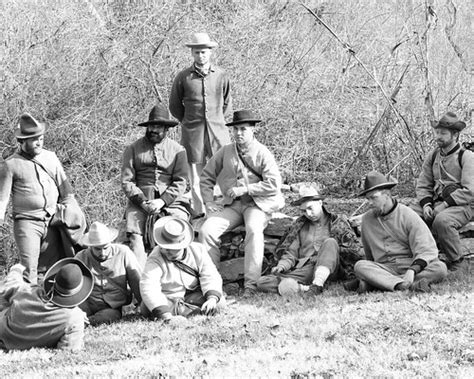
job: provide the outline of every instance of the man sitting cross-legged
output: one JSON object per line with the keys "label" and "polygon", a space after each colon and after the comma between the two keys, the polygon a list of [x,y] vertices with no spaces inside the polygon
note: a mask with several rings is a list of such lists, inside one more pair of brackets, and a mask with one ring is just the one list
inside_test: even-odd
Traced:
{"label": "man sitting cross-legged", "polygon": [[108,323],[119,320],[122,316],[122,306],[130,304],[133,294],[139,303],[141,300],[139,286],[142,270],[134,253],[126,245],[113,243],[119,232],[99,222],[94,222],[91,226],[89,232],[82,237],[81,244],[89,247],[78,253],[75,257],[82,261],[92,272],[94,276],[94,287],[90,296],[81,306],[88,316],[91,325],[97,325],[103,323]]}
{"label": "man sitting cross-legged", "polygon": [[149,256],[146,263],[140,286],[143,301],[142,306],[142,313],[156,320],[162,320],[166,322],[178,322],[185,317],[197,314],[214,315],[225,303],[222,290],[222,279],[216,268],[202,244],[193,241],[194,232],[192,227],[187,221],[171,216],[160,218],[154,225],[154,237],[157,245]]}
{"label": "man sitting cross-legged", "polygon": [[282,250],[283,254],[276,266],[272,268],[271,274],[260,278],[257,282],[258,289],[265,292],[279,292],[282,296],[292,295],[292,289],[306,291],[311,295],[320,295],[328,278],[335,279],[342,274],[341,269],[345,268],[352,272],[351,262],[353,263],[360,259],[360,244],[346,217],[341,215],[332,214],[327,211],[323,204],[323,198],[315,188],[303,186],[300,190],[300,198],[291,204],[298,207],[303,214],[295,221],[278,250]]}
{"label": "man sitting cross-legged", "polygon": [[354,269],[357,279],[344,285],[346,289],[364,292],[372,287],[388,291],[404,290],[408,289],[425,292],[429,291],[430,284],[442,281],[447,275],[446,265],[438,259],[438,250],[434,239],[428,227],[418,215],[410,208],[397,202],[391,195],[391,188],[395,186],[396,182],[389,180],[381,173],[373,171],[368,173],[365,179],[364,188],[360,195],[366,197],[372,209],[365,213],[362,219],[361,229],[362,241],[367,260],[358,261],[355,265]]}

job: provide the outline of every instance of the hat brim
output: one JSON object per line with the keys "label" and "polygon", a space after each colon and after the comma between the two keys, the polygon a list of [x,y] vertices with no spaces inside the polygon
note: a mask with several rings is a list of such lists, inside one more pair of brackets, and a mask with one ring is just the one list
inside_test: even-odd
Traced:
{"label": "hat brim", "polygon": [[102,241],[96,242],[91,241],[89,237],[89,233],[85,234],[80,241],[81,245],[90,247],[97,246],[101,246],[110,243],[116,239],[119,233],[118,229],[112,228],[108,228],[109,232],[109,236]]}
{"label": "hat brim", "polygon": [[214,48],[218,46],[218,43],[214,42],[210,41],[212,42],[204,43],[186,43],[185,45],[190,48]]}
{"label": "hat brim", "polygon": [[143,122],[138,124],[138,126],[143,126],[145,127],[155,125],[160,125],[170,127],[178,126],[179,122],[172,120],[166,120],[162,119],[164,120],[154,120]]}
{"label": "hat brim", "polygon": [[89,297],[93,289],[94,283],[92,274],[88,267],[81,261],[75,258],[64,258],[57,262],[46,272],[43,283],[43,287],[46,293],[50,292],[54,284],[54,279],[59,270],[67,264],[72,263],[78,265],[82,272],[83,278],[83,283],[79,292],[70,296],[64,296],[58,293],[53,290],[53,294],[51,300],[52,303],[58,306],[66,308],[72,308],[79,305]]}
{"label": "hat brim", "polygon": [[291,206],[298,206],[306,202],[311,201],[316,201],[321,200],[321,201],[325,199],[325,197],[320,195],[316,195],[312,196],[306,196],[296,200],[290,203]]}
{"label": "hat brim", "polygon": [[460,132],[461,131],[466,127],[466,123],[462,121],[457,121],[454,123],[449,125],[443,124],[441,124],[438,120],[437,122],[433,122],[432,126],[434,129],[443,128]]}
{"label": "hat brim", "polygon": [[387,183],[382,183],[374,186],[368,189],[362,191],[358,194],[359,198],[360,196],[364,196],[368,193],[375,190],[388,189],[392,188],[398,184],[399,183],[393,182],[385,182]]}
{"label": "hat brim", "polygon": [[42,126],[42,130],[39,130],[38,132],[31,134],[23,134],[19,128],[15,130],[15,132],[14,133],[16,138],[21,139],[25,139],[37,137],[45,134],[45,133],[47,129],[47,125],[43,123],[38,123]]}
{"label": "hat brim", "polygon": [[184,239],[178,243],[170,243],[162,238],[161,230],[162,230],[164,226],[167,222],[175,217],[171,216],[167,216],[161,218],[156,221],[154,226],[153,235],[155,242],[160,248],[168,249],[172,249],[176,250],[185,248],[189,246],[193,240],[194,234],[193,228],[188,222],[184,220],[186,227],[186,234]]}
{"label": "hat brim", "polygon": [[257,124],[255,123],[259,123],[263,120],[257,119],[244,119],[236,121],[235,121],[228,123],[226,123],[226,126],[231,126],[240,124],[245,123],[252,123]]}

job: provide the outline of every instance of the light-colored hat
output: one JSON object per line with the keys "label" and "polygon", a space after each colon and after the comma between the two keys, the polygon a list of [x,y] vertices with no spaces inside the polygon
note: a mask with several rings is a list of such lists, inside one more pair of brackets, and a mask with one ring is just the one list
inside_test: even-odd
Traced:
{"label": "light-colored hat", "polygon": [[43,287],[46,293],[51,296],[50,301],[57,306],[68,308],[72,308],[80,304],[87,299],[92,291],[94,285],[92,273],[86,265],[78,259],[72,258],[64,258],[53,265],[46,273],[44,278]]}
{"label": "light-colored hat", "polygon": [[107,227],[106,225],[100,222],[96,221],[91,226],[89,230],[81,239],[80,244],[87,246],[100,246],[105,245],[113,241],[118,235],[118,230],[116,229]]}
{"label": "light-colored hat", "polygon": [[377,189],[381,190],[382,189],[389,189],[399,184],[392,178],[387,178],[382,174],[376,171],[372,171],[367,174],[365,179],[364,186],[363,190],[359,194],[359,196],[363,196],[372,191]]}
{"label": "light-colored hat", "polygon": [[299,284],[295,279],[289,278],[285,278],[283,279],[282,279],[278,286],[278,291],[281,296],[285,298],[289,298],[299,293],[299,288],[300,288]]}
{"label": "light-colored hat", "polygon": [[187,43],[186,44],[187,47],[196,48],[200,47],[207,48],[214,48],[218,46],[217,42],[212,41],[207,33],[194,33],[191,42]]}
{"label": "light-colored hat", "polygon": [[185,220],[172,216],[166,216],[158,219],[154,225],[153,234],[156,244],[162,248],[176,250],[186,248],[193,240],[194,232],[192,226]]}
{"label": "light-colored hat", "polygon": [[291,203],[292,206],[298,206],[308,201],[324,200],[325,197],[320,194],[317,188],[313,187],[315,186],[302,185],[299,189],[299,198]]}
{"label": "light-colored hat", "polygon": [[37,121],[34,117],[27,113],[21,115],[17,129],[15,131],[15,136],[19,139],[24,139],[36,137],[44,134],[46,130],[46,125]]}

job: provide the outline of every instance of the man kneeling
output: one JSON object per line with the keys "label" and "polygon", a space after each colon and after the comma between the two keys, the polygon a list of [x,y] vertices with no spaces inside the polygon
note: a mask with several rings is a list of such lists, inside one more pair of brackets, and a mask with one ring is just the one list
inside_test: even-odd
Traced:
{"label": "man kneeling", "polygon": [[290,205],[299,206],[302,216],[296,220],[288,234],[282,243],[283,254],[277,265],[272,269],[271,274],[260,278],[257,282],[257,289],[266,292],[279,292],[282,296],[291,295],[292,291],[299,290],[314,295],[318,295],[322,293],[327,278],[337,279],[338,275],[343,276],[341,270],[341,259],[342,257],[345,268],[352,272],[349,262],[353,263],[361,258],[359,254],[359,242],[347,219],[343,216],[329,213],[323,206],[323,198],[314,187],[301,187],[300,192],[300,198]]}
{"label": "man kneeling", "polygon": [[365,178],[364,189],[359,195],[366,197],[372,209],[363,215],[361,229],[362,241],[367,259],[357,262],[354,269],[358,280],[351,283],[346,283],[345,288],[349,290],[357,289],[360,293],[372,288],[389,291],[404,290],[409,289],[417,291],[426,292],[430,290],[430,284],[442,281],[447,275],[446,265],[438,259],[438,250],[434,239],[427,225],[413,210],[406,206],[397,202],[391,195],[390,189],[397,183],[389,180],[382,174],[372,170]]}
{"label": "man kneeling", "polygon": [[215,266],[202,244],[193,242],[194,231],[191,225],[186,221],[170,215],[159,219],[154,226],[154,238],[157,245],[148,257],[140,284],[140,288],[143,300],[142,307],[142,312],[145,316],[149,316],[153,319],[168,322],[174,319],[178,320],[196,314],[214,315],[225,303],[222,291],[222,279]]}

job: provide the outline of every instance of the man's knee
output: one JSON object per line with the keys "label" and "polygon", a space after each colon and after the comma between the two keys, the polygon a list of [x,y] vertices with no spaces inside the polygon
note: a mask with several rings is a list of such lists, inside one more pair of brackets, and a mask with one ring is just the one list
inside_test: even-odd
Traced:
{"label": "man's knee", "polygon": [[332,252],[337,252],[339,251],[339,247],[338,243],[336,239],[331,237],[326,239],[325,239],[321,246],[321,249],[326,249],[331,251]]}
{"label": "man's knee", "polygon": [[364,260],[360,260],[356,262],[354,266],[354,271],[356,275],[366,272],[366,271],[371,265],[371,261]]}
{"label": "man's knee", "polygon": [[441,212],[434,219],[432,224],[432,228],[433,232],[437,232],[444,231],[448,230],[454,227],[452,218],[447,213]]}

